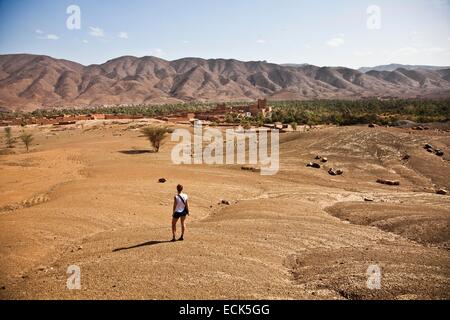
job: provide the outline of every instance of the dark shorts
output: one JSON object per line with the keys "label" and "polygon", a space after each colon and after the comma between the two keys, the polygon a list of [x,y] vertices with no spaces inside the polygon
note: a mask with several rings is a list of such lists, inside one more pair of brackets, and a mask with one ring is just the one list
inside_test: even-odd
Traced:
{"label": "dark shorts", "polygon": [[178,213],[180,212],[176,212],[173,214],[173,218],[178,219],[182,217],[186,217],[187,215],[188,214],[184,212]]}

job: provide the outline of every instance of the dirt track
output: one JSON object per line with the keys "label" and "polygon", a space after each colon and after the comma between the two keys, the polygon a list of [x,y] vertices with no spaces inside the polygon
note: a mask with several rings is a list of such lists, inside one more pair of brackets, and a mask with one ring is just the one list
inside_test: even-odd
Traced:
{"label": "dirt track", "polygon": [[[412,132],[402,129],[353,127],[349,128],[329,128],[307,133],[295,133],[282,138],[280,174],[270,177],[240,170],[239,166],[174,166],[169,159],[172,143],[168,142],[158,155],[136,151],[149,149],[148,142],[125,125],[98,126],[85,132],[80,129],[55,132],[44,129],[35,129],[38,144],[28,155],[17,149],[15,155],[0,155],[0,243],[0,298],[81,299],[87,298],[126,299],[323,299],[446,299],[450,298],[450,262],[449,245],[450,197],[434,194],[435,188],[450,187],[450,165],[447,158],[442,159],[423,150],[423,143],[431,143],[449,153],[450,135]],[[183,184],[191,198],[191,211],[186,242],[170,243],[170,213],[173,194],[177,183]],[[71,264],[81,267],[82,291],[70,291],[66,289],[67,269]],[[382,267],[382,290],[368,290],[366,269],[374,263]],[[329,162],[320,170],[305,167],[317,154],[328,157]],[[400,187],[384,186],[376,183],[377,178],[401,180]],[[331,177],[326,171],[331,167],[344,169],[344,176]],[[223,198],[231,201],[231,206],[218,204]],[[169,181],[165,184],[156,183],[162,176]],[[408,161],[402,160],[406,153],[411,157]]]}

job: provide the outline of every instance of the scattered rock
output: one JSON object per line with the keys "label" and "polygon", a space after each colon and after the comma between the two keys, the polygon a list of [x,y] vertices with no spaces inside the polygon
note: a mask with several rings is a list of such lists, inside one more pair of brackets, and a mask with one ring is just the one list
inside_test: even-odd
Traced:
{"label": "scattered rock", "polygon": [[321,163],[324,163],[328,162],[328,159],[325,157],[324,158],[323,157],[321,161],[323,162]]}
{"label": "scattered rock", "polygon": [[3,286],[2,285],[1,290],[6,290],[6,288],[7,287]]}
{"label": "scattered rock", "polygon": [[79,250],[77,251],[83,250],[83,246],[79,245],[81,246],[78,246],[77,250]]}
{"label": "scattered rock", "polygon": [[322,158],[322,157],[318,155],[314,158],[317,160],[323,159]]}
{"label": "scattered rock", "polygon": [[321,168],[321,165],[317,163],[313,163],[311,162],[307,164],[307,168],[308,167],[319,169]]}
{"label": "scattered rock", "polygon": [[377,183],[393,186],[399,186],[400,184],[400,182],[399,181],[387,180],[383,179],[379,179],[378,178]]}
{"label": "scattered rock", "polygon": [[160,183],[165,183],[168,181],[164,178],[162,178],[157,181]]}
{"label": "scattered rock", "polygon": [[365,197],[364,200],[366,202],[374,202],[374,199],[373,198]]}
{"label": "scattered rock", "polygon": [[231,203],[227,200],[223,200],[222,199],[221,204],[227,205],[231,205]]}
{"label": "scattered rock", "polygon": [[331,175],[334,176],[342,175],[344,173],[343,170],[337,169],[337,170],[333,168],[329,168],[331,169],[327,172]]}
{"label": "scattered rock", "polygon": [[434,147],[430,144],[426,144],[424,147],[425,151],[426,150],[430,153],[434,153],[438,156],[444,156],[444,154],[443,150],[439,149],[434,149]]}
{"label": "scattered rock", "polygon": [[445,189],[439,189],[436,193],[440,195],[447,195],[448,193],[449,192]]}
{"label": "scattered rock", "polygon": [[410,160],[411,156],[407,154],[408,155],[403,156],[402,160],[405,161],[406,161]]}
{"label": "scattered rock", "polygon": [[375,128],[379,126],[373,123],[371,123],[370,125],[369,123],[369,128]]}
{"label": "scattered rock", "polygon": [[244,166],[240,168],[242,169],[240,170],[248,171],[257,172],[261,172],[261,169],[259,168],[248,166]]}

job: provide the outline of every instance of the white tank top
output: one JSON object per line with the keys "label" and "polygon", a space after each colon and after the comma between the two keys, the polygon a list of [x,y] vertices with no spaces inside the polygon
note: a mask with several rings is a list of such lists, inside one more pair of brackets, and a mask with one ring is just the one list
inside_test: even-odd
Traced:
{"label": "white tank top", "polygon": [[180,213],[181,213],[184,211],[185,207],[185,205],[180,198],[181,196],[186,204],[188,198],[187,194],[182,193],[178,195],[176,195],[175,194],[176,204],[175,212]]}

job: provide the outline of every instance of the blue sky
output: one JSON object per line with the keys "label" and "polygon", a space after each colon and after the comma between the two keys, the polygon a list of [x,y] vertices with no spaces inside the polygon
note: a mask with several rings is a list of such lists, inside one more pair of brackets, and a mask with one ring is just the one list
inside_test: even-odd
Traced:
{"label": "blue sky", "polygon": [[[0,0],[0,53],[24,53],[43,54],[75,61],[85,64],[100,63],[122,55],[146,56],[153,55],[169,60],[185,57],[220,58],[233,58],[241,60],[265,60],[276,63],[308,63],[317,65],[357,67],[393,63],[442,65],[450,65],[450,0],[315,0],[118,0]],[[70,30],[66,27],[67,9],[71,5],[78,5],[81,11],[81,30]],[[368,8],[374,5],[379,8],[380,16],[374,11],[367,13]],[[376,23],[370,28],[366,25],[369,18]]]}

